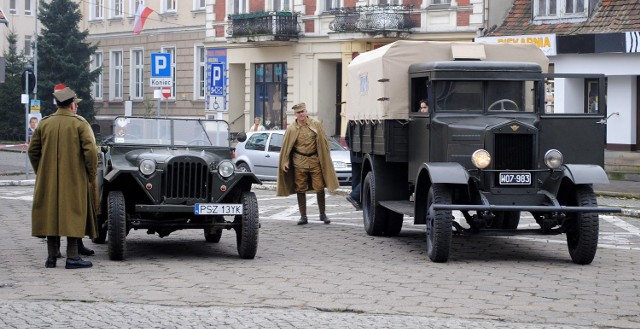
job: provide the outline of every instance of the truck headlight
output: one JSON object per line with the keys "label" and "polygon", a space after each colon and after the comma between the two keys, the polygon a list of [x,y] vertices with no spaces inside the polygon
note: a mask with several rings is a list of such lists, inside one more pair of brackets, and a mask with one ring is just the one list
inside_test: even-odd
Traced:
{"label": "truck headlight", "polygon": [[218,166],[218,172],[222,177],[227,178],[234,174],[234,169],[235,167],[231,161],[227,160],[222,160]]}
{"label": "truck headlight", "polygon": [[544,159],[545,163],[548,167],[552,169],[556,169],[560,167],[563,163],[563,156],[561,152],[559,150],[555,149],[549,149],[545,154]]}
{"label": "truck headlight", "polygon": [[491,157],[488,151],[487,151],[483,149],[477,149],[472,155],[471,160],[474,166],[479,169],[484,169],[488,167],[490,165],[491,161]]}
{"label": "truck headlight", "polygon": [[154,160],[149,159],[145,159],[140,162],[139,167],[139,171],[144,175],[150,175],[155,172],[156,168],[156,164]]}

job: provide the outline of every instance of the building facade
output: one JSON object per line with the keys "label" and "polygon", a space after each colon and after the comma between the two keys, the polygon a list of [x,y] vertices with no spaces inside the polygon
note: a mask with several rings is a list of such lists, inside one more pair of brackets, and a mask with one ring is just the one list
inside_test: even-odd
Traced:
{"label": "building facade", "polygon": [[0,38],[0,58],[10,48],[6,37],[12,32],[16,34],[17,40],[17,49],[18,53],[23,52],[27,58],[33,58],[35,49],[34,46],[39,29],[38,23],[36,17],[38,0],[0,0],[0,8],[3,12],[8,23],[6,24],[0,24],[0,31],[3,31]]}
{"label": "building facade", "polygon": [[[206,48],[224,54],[227,68],[227,93],[222,96],[228,105],[226,115],[235,131],[247,130],[257,116],[267,128],[282,128],[294,120],[291,108],[295,103],[306,102],[309,114],[323,122],[326,131],[332,136],[344,136],[344,109],[358,104],[346,104],[346,67],[354,57],[361,53],[400,39],[418,40],[471,41],[488,20],[486,2],[481,0],[419,0],[389,1],[321,0],[227,1],[215,0],[207,14]],[[218,62],[214,54],[213,62]]]}
{"label": "building facade", "polygon": [[[479,39],[491,42],[532,42],[538,44],[547,54],[550,60],[550,69],[556,73],[587,74],[603,74],[606,78],[606,111],[610,117],[607,121],[607,149],[618,151],[640,151],[640,103],[638,99],[640,88],[640,2],[636,0],[514,0],[503,22],[487,30],[487,36]],[[584,111],[596,111],[589,103],[594,96],[588,91],[590,81],[585,81],[584,92],[585,102]],[[555,90],[549,92],[562,96],[556,82]]]}
{"label": "building facade", "polygon": [[[88,42],[98,44],[98,51],[93,55],[92,64],[93,69],[101,69],[102,74],[92,87],[92,93],[96,106],[96,120],[105,136],[111,132],[113,119],[118,115],[128,114],[142,116],[174,116],[183,117],[204,116],[205,102],[205,60],[206,52],[204,47],[205,33],[206,0],[88,0],[78,1],[84,18],[79,29],[89,31]],[[170,53],[171,57],[170,98],[157,99],[159,87],[151,87],[152,68],[151,57],[152,53]],[[136,19],[136,12],[140,5],[145,5],[153,11],[147,17],[142,30],[139,34],[133,32]]]}

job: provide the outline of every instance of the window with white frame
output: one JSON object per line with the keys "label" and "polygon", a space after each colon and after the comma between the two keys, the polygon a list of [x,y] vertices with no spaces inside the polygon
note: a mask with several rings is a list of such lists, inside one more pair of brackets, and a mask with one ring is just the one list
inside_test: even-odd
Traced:
{"label": "window with white frame", "polygon": [[433,5],[447,5],[451,3],[451,0],[430,0],[430,4]]}
{"label": "window with white frame", "polygon": [[249,4],[249,0],[230,0],[232,6],[229,7],[229,14],[239,14],[248,13]]}
{"label": "window with white frame", "polygon": [[193,0],[193,10],[204,10],[206,6],[206,0]]}
{"label": "window with white frame", "polygon": [[109,85],[110,89],[110,100],[123,100],[123,57],[122,51],[118,50],[119,51],[111,51],[110,58],[110,81]]}
{"label": "window with white frame", "polygon": [[96,20],[103,19],[104,17],[104,0],[93,0],[89,2],[90,10],[90,20]]}
{"label": "window with white frame", "polygon": [[332,9],[336,9],[342,7],[342,1],[340,0],[323,0],[323,11],[328,11]]}
{"label": "window with white frame", "polygon": [[171,77],[172,81],[171,90],[171,94],[170,98],[175,98],[176,80],[176,48],[174,47],[163,47],[161,51],[162,52],[171,54]]}
{"label": "window with white frame", "polygon": [[272,10],[275,11],[285,11],[283,10],[291,11],[290,5],[290,1],[288,0],[273,0],[272,3]]}
{"label": "window with white frame", "polygon": [[32,36],[30,35],[25,35],[24,46],[24,55],[29,57],[32,56]]}
{"label": "window with white frame", "polygon": [[110,13],[111,13],[110,18],[122,18],[124,14],[123,1],[125,0],[111,0],[110,3],[111,8]]}
{"label": "window with white frame", "polygon": [[135,16],[136,13],[139,6],[140,5],[145,3],[145,1],[143,0],[130,0],[129,16]]}
{"label": "window with white frame", "polygon": [[162,0],[162,12],[167,13],[165,12],[170,12],[174,13],[177,12],[177,0]]}
{"label": "window with white frame", "polygon": [[195,50],[194,69],[195,67],[194,78],[194,94],[196,99],[204,99],[206,94],[206,48],[202,46],[196,46]]}
{"label": "window with white frame", "polygon": [[[103,72],[101,70],[96,80],[97,81],[92,82],[91,88],[92,98],[97,99],[103,99]],[[103,52],[97,52],[93,54],[91,64],[91,70],[93,71],[97,69],[101,69],[103,62]]]}
{"label": "window with white frame", "polygon": [[588,10],[589,0],[533,0],[534,6],[534,19],[551,19],[574,18],[586,18],[588,14]]}
{"label": "window with white frame", "polygon": [[16,0],[10,0],[9,5],[9,13],[12,15],[16,15],[17,13],[17,7]]}
{"label": "window with white frame", "polygon": [[130,75],[131,73],[130,82],[131,80],[130,91],[131,99],[139,100],[144,98],[144,51],[141,49],[132,49],[131,54]]}
{"label": "window with white frame", "polygon": [[34,0],[25,0],[25,8],[24,15],[28,16],[32,16],[33,15],[32,10],[32,1]]}

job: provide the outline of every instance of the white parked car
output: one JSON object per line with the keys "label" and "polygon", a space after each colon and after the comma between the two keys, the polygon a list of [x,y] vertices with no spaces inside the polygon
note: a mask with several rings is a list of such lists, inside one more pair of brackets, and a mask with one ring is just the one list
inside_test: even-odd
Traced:
{"label": "white parked car", "polygon": [[[284,136],[285,130],[266,130],[268,131],[248,132],[246,141],[238,143],[235,150],[235,156],[233,160],[236,166],[239,171],[248,171],[254,173],[260,180],[273,181],[277,180],[277,173],[279,161],[279,156]],[[341,185],[351,185],[351,164],[349,151],[333,138],[328,137],[331,156],[337,177]]]}

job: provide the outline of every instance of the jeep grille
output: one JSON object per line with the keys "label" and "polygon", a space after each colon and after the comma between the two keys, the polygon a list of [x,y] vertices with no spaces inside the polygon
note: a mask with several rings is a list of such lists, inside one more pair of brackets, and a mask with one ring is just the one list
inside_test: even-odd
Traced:
{"label": "jeep grille", "polygon": [[534,168],[533,158],[534,154],[533,150],[534,144],[534,135],[530,134],[495,134],[495,156],[494,169],[499,170],[529,170]]}
{"label": "jeep grille", "polygon": [[198,161],[183,158],[177,160],[171,161],[167,166],[164,176],[164,194],[168,202],[184,202],[190,200],[197,202],[208,200],[208,186],[210,186],[210,177],[207,164],[197,159]]}

